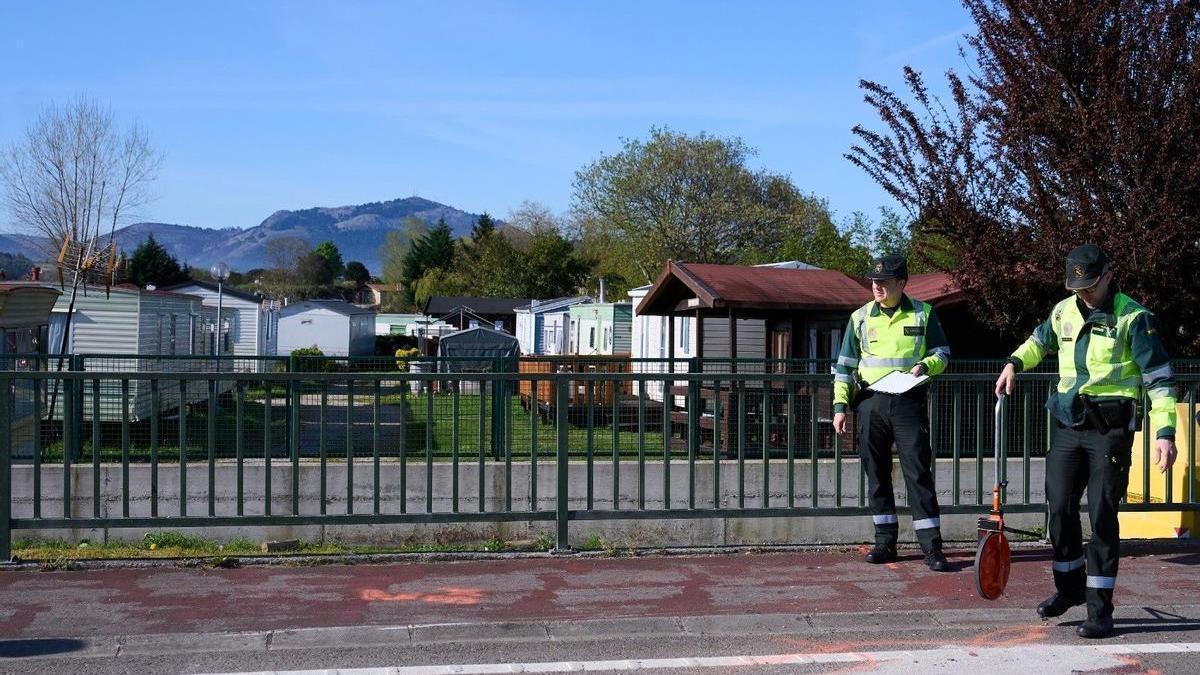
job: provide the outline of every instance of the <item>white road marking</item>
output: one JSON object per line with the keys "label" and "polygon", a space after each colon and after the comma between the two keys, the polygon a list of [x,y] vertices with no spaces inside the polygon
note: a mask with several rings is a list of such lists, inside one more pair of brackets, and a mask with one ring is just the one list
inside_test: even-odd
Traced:
{"label": "white road marking", "polygon": [[651,669],[716,668],[793,665],[846,664],[867,664],[874,667],[870,672],[910,675],[915,671],[926,675],[937,673],[986,672],[992,675],[1040,673],[1066,673],[1107,669],[1129,665],[1129,658],[1141,655],[1183,653],[1200,654],[1200,642],[1186,643],[1030,645],[997,648],[953,646],[921,650],[726,656],[580,661],[442,665],[229,673],[222,675],[485,675],[495,673],[615,672]]}

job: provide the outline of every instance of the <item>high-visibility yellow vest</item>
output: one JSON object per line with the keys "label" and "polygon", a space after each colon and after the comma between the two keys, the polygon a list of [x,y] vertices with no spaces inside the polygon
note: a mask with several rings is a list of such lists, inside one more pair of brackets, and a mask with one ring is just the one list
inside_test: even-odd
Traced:
{"label": "high-visibility yellow vest", "polygon": [[911,310],[901,305],[890,317],[881,311],[873,311],[876,303],[869,303],[857,310],[851,317],[860,345],[860,353],[857,365],[859,379],[869,384],[894,371],[909,371],[918,363],[925,363],[929,375],[936,375],[944,370],[949,357],[948,350],[942,347],[926,355],[926,325],[932,309],[928,303],[910,298]]}
{"label": "high-visibility yellow vest", "polygon": [[1138,314],[1147,310],[1126,295],[1118,293],[1114,299],[1115,326],[1093,324],[1086,327],[1091,333],[1086,355],[1087,381],[1079,382],[1077,369],[1075,344],[1084,331],[1086,319],[1081,313],[1074,296],[1059,302],[1052,311],[1052,323],[1055,333],[1059,337],[1058,354],[1059,375],[1058,390],[1062,394],[1077,389],[1079,393],[1099,397],[1121,397],[1139,400],[1141,395],[1142,375],[1130,348],[1129,329]]}

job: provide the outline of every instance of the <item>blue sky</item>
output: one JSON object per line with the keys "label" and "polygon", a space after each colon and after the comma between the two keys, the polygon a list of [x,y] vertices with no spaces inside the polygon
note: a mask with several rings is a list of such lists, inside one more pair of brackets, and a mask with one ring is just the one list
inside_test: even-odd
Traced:
{"label": "blue sky", "polygon": [[963,69],[957,46],[971,19],[955,0],[911,2],[450,2],[87,2],[71,3],[0,0],[0,146],[16,140],[45,104],[85,94],[109,104],[118,119],[143,123],[165,160],[143,219],[211,227],[253,227],[274,210],[361,203],[418,194],[465,210],[502,216],[525,200],[537,200],[560,212],[570,206],[574,171],[605,153],[617,151],[622,137],[644,137],[652,125],[742,138],[760,152],[752,164],[787,174],[801,189],[826,197],[839,216],[891,203],[886,194],[844,158],[855,122],[879,126],[856,85],[861,77],[898,85],[903,64],[911,64],[939,82],[946,68]]}

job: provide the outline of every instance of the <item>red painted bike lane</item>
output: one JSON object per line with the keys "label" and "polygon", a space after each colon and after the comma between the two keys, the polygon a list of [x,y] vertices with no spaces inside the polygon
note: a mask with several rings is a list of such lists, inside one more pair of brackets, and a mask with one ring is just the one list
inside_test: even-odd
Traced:
{"label": "red painted bike lane", "polygon": [[[0,572],[0,639],[164,633],[253,631],[338,626],[603,619],[631,617],[856,612],[998,608],[1030,610],[1051,591],[1048,551],[1044,549],[1016,550],[1007,594],[992,603],[976,596],[971,550],[951,553],[954,573],[929,572],[916,554],[880,567],[863,563],[859,552],[815,552],[619,557],[533,557],[452,562],[298,566],[266,565],[230,569],[165,567],[58,572],[12,571]],[[1133,545],[1122,560],[1116,600],[1119,606],[1166,607],[1200,603],[1200,546]]]}

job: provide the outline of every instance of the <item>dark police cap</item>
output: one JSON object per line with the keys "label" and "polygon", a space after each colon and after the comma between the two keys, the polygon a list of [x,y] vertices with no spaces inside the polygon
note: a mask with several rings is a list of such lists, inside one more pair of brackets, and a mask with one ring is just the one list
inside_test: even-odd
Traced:
{"label": "dark police cap", "polygon": [[875,280],[898,279],[908,279],[907,263],[905,257],[898,255],[885,255],[872,260],[871,266],[866,276],[869,279]]}
{"label": "dark police cap", "polygon": [[1109,260],[1101,248],[1094,244],[1085,244],[1075,248],[1066,256],[1065,273],[1065,285],[1068,290],[1076,290],[1085,289],[1095,285],[1108,267]]}

